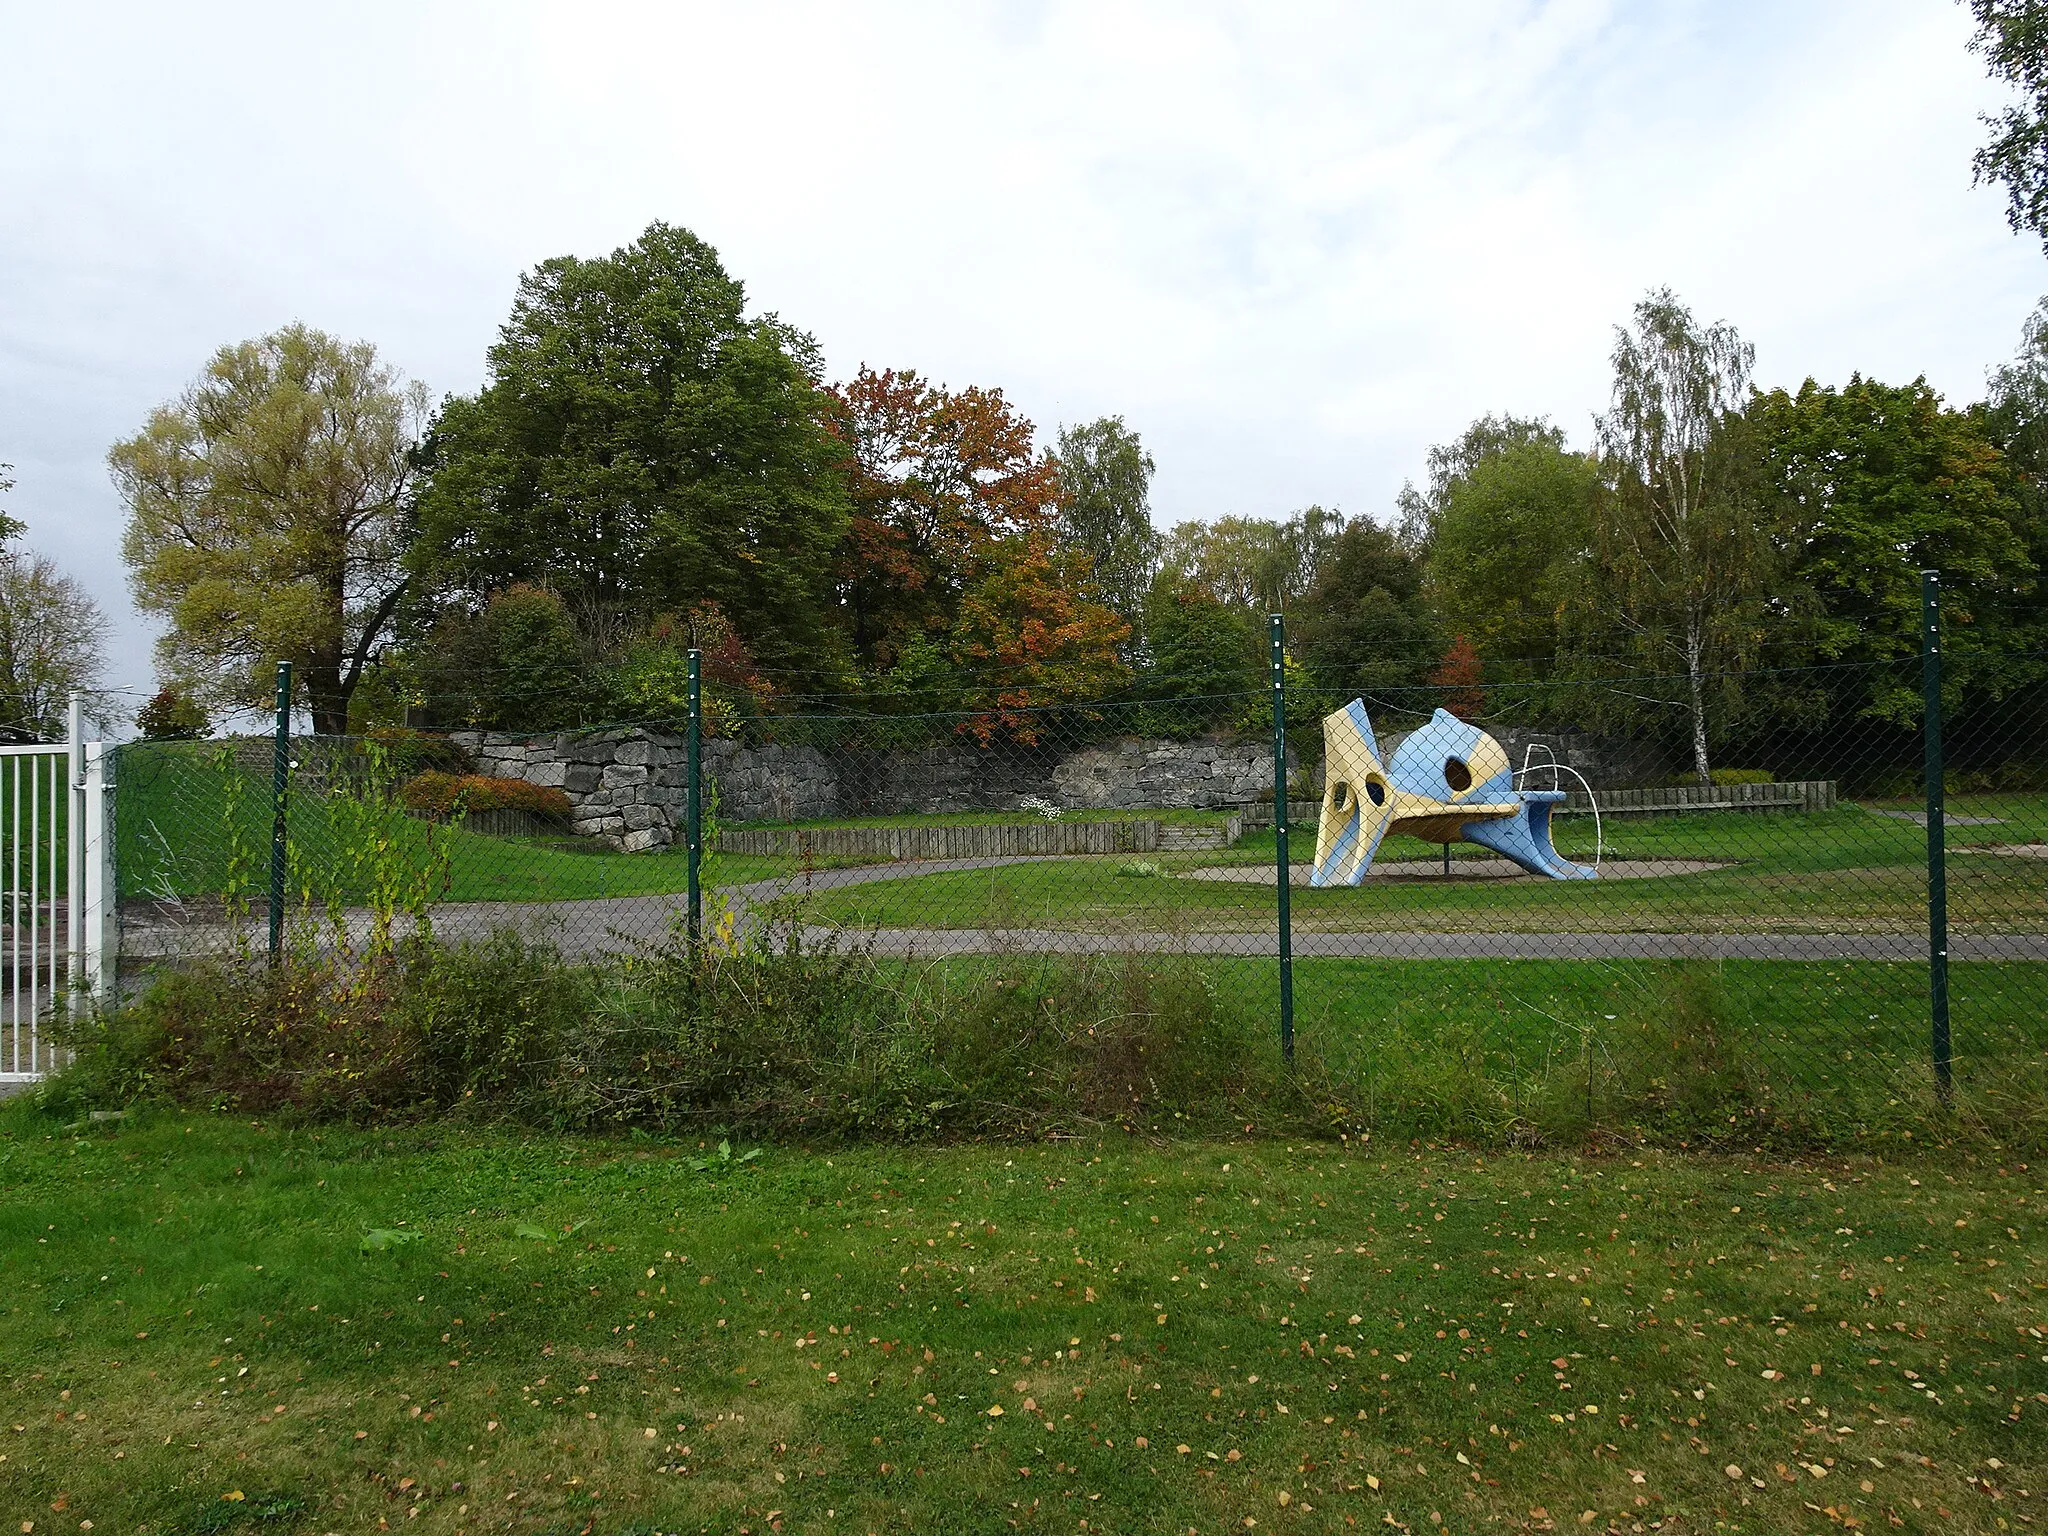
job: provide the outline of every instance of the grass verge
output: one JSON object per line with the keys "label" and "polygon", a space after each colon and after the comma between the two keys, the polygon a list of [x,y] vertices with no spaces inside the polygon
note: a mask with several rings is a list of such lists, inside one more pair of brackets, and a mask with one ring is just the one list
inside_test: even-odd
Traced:
{"label": "grass verge", "polygon": [[1193,1142],[768,1152],[736,1167],[697,1143],[529,1136],[447,1125],[355,1132],[168,1111],[76,1129],[15,1105],[0,1112],[0,1246],[6,1327],[0,1513],[32,1532],[1078,1531],[1585,1530],[1593,1531],[2010,1530],[2032,1523],[2048,1461],[2042,1178],[2024,1165],[1569,1157]]}

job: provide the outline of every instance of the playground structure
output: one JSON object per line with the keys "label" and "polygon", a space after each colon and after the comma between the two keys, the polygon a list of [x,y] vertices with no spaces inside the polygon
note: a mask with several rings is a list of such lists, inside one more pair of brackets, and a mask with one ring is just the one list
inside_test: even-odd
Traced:
{"label": "playground structure", "polygon": [[1392,831],[1443,844],[1464,840],[1494,851],[1530,873],[1555,879],[1597,879],[1597,868],[1567,862],[1552,847],[1550,811],[1566,798],[1565,791],[1520,789],[1506,752],[1492,736],[1442,709],[1404,740],[1385,765],[1364,704],[1357,699],[1324,719],[1326,787],[1321,809],[1311,886],[1358,885],[1364,878],[1384,837]]}

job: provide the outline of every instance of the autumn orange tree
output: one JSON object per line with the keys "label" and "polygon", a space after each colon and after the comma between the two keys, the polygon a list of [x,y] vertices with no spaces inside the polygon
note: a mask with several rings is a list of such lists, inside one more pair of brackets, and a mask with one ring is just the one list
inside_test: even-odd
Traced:
{"label": "autumn orange tree", "polygon": [[1000,542],[1052,528],[1057,517],[1057,463],[1035,449],[1032,423],[1016,413],[999,389],[946,390],[909,370],[873,370],[864,366],[854,378],[833,390],[833,419],[844,445],[852,515],[840,545],[835,572],[843,623],[861,664],[877,671],[892,667],[912,638],[950,632],[963,598]]}
{"label": "autumn orange tree", "polygon": [[1460,633],[1454,639],[1429,678],[1430,684],[1442,691],[1442,707],[1467,721],[1475,718],[1484,710],[1483,670],[1476,650],[1466,635]]}
{"label": "autumn orange tree", "polygon": [[971,714],[959,729],[986,746],[1001,738],[1033,745],[1040,737],[1045,709],[1098,699],[1126,680],[1118,647],[1130,630],[1122,618],[1085,595],[1089,576],[1086,557],[1057,545],[1050,529],[1037,528],[996,539],[982,553],[946,641],[946,652],[958,681],[961,705]]}

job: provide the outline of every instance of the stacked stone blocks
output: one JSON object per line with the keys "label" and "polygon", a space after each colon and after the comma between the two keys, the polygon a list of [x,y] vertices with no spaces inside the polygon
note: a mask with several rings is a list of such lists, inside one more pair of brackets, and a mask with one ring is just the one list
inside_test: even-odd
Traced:
{"label": "stacked stone blocks", "polygon": [[[1061,754],[1040,750],[985,751],[963,744],[886,752],[775,745],[748,747],[719,738],[704,743],[704,777],[724,822],[804,822],[843,816],[920,814],[1019,809],[1028,797],[1075,809],[1218,808],[1248,804],[1270,794],[1270,756],[1263,745],[1128,739]],[[686,810],[687,750],[680,735],[627,728],[600,732],[528,736],[475,732],[454,733],[454,741],[473,755],[480,773],[561,788],[572,803],[571,831],[624,852],[659,851],[677,841]]]}

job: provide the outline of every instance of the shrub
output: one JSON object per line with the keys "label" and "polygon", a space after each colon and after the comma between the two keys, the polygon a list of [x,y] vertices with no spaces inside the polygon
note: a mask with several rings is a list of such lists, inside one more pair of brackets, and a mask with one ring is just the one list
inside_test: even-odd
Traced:
{"label": "shrub", "polygon": [[216,961],[158,974],[131,1000],[72,1027],[73,1064],[44,1090],[51,1107],[71,1111],[150,1099],[344,1121],[468,1112],[563,1128],[622,1126],[830,1140],[1037,1136],[1106,1128],[1313,1134],[1343,1120],[1310,1057],[1286,1071],[1263,1023],[1221,999],[1199,963],[1172,956],[993,958],[960,967],[923,968],[880,959],[864,948],[764,940],[712,947],[695,962],[681,950],[581,963],[509,931],[477,944],[402,943],[378,964],[352,967],[291,950],[278,965]]}
{"label": "shrub", "polygon": [[196,739],[206,736],[211,729],[210,717],[203,706],[175,688],[166,686],[148,700],[137,714],[136,724],[142,738],[151,741]]}
{"label": "shrub", "polygon": [[402,781],[426,772],[471,776],[475,771],[475,760],[470,752],[446,736],[426,733],[402,725],[371,728],[366,737],[383,750],[391,775]]}
{"label": "shrub", "polygon": [[567,795],[561,788],[531,784],[525,781],[470,774],[454,774],[431,770],[412,777],[399,791],[400,801],[410,810],[438,815],[452,815],[458,808],[469,813],[508,810],[566,819],[573,809]]}
{"label": "shrub", "polygon": [[[1773,771],[1764,769],[1715,768],[1710,770],[1710,781],[1714,786],[1725,787],[1775,783]],[[1669,779],[1671,787],[1687,788],[1696,786],[1698,782],[1697,776],[1693,774],[1682,774]]]}

